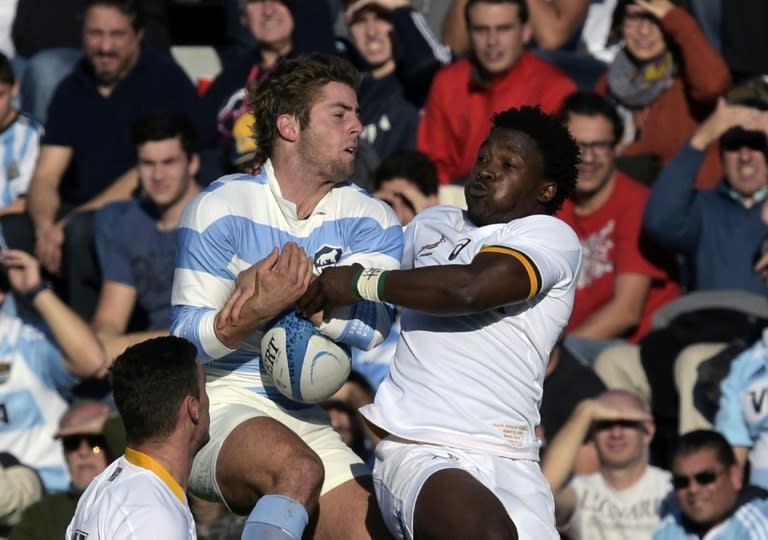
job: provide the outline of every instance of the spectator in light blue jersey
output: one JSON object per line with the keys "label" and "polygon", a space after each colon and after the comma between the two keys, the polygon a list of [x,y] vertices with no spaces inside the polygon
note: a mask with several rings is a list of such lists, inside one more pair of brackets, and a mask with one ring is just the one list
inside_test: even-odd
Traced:
{"label": "spectator in light blue jersey", "polygon": [[66,398],[70,396],[73,388],[83,377],[102,376],[106,373],[106,355],[96,337],[87,324],[56,296],[47,282],[40,277],[40,265],[31,255],[18,250],[2,250],[0,254],[0,303],[5,300],[10,289],[32,304],[50,329],[57,344],[36,328],[6,313],[0,313],[0,448],[18,457],[22,462],[35,468],[41,477],[48,493],[67,490],[70,481],[60,441],[53,438],[60,418],[67,408]]}
{"label": "spectator in light blue jersey", "polygon": [[13,107],[12,101],[19,91],[19,83],[8,58],[0,52],[0,215],[23,212],[26,208],[26,193],[38,158],[40,147],[40,140],[43,130],[42,125],[30,116],[20,112]]}

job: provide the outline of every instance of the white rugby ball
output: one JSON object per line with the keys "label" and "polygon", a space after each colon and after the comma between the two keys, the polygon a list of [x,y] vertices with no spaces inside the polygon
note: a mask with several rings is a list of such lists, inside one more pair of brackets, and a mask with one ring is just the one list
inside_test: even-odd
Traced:
{"label": "white rugby ball", "polygon": [[292,400],[307,403],[315,403],[328,399],[345,383],[351,371],[351,356],[349,347],[335,342],[319,332],[315,326],[308,320],[298,316],[294,311],[277,320],[264,334],[261,341],[262,363],[264,368],[272,377],[276,386],[281,393]]}

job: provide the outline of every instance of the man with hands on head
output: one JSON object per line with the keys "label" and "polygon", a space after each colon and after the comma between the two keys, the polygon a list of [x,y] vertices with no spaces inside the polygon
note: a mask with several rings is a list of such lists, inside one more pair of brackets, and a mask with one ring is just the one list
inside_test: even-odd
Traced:
{"label": "man with hands on head", "polygon": [[[648,464],[650,443],[654,436],[655,426],[652,417],[639,397],[624,390],[609,390],[592,399],[583,400],[574,410],[567,422],[550,442],[542,461],[542,469],[550,484],[555,498],[555,515],[559,526],[572,539],[612,538],[644,540],[649,537],[666,511],[665,500],[671,488],[669,472]],[[593,441],[597,452],[599,469],[596,473],[574,476],[569,479],[579,450],[586,439]]]}
{"label": "man with hands on head", "polygon": [[[643,225],[646,231],[661,244],[685,257],[690,267],[688,290],[716,290],[733,289],[746,290],[762,295],[766,291],[762,279],[753,269],[759,247],[765,235],[765,224],[762,219],[760,203],[765,200],[768,183],[768,105],[760,102],[746,101],[742,104],[730,104],[721,98],[715,110],[700,126],[662,171],[653,187],[644,212]],[[719,141],[724,177],[713,190],[697,190],[694,186],[698,170],[703,164],[707,147]]]}
{"label": "man with hands on head", "polygon": [[384,439],[377,447],[374,477],[378,501],[390,532],[398,538],[557,538],[551,492],[537,462],[540,443],[535,433],[545,371],[550,353],[570,315],[581,257],[580,243],[572,229],[552,216],[575,185],[578,149],[564,126],[535,107],[524,107],[495,114],[490,133],[482,144],[465,190],[468,210],[443,205],[425,209],[407,226],[403,270],[387,270],[360,264],[326,269],[312,284],[298,305],[304,316],[365,300],[403,305],[400,339],[390,373],[378,388],[374,403],[360,410]]}

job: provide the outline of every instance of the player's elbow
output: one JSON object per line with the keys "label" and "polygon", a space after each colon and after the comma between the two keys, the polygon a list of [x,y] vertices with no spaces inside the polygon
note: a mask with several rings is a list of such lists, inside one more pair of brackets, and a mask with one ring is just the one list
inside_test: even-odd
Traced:
{"label": "player's elbow", "polygon": [[474,284],[470,284],[463,287],[459,287],[445,292],[447,297],[452,297],[456,306],[461,312],[472,313],[481,312],[496,307],[496,304],[489,299],[487,294],[484,294],[483,289]]}

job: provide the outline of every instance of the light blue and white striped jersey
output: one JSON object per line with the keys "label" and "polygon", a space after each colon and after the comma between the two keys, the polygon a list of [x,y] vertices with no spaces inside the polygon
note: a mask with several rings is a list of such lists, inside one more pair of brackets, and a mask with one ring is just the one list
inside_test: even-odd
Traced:
{"label": "light blue and white striped jersey", "polygon": [[768,489],[768,331],[764,331],[762,338],[734,359],[730,367],[729,374],[721,383],[721,395],[718,412],[715,421],[715,429],[724,435],[732,446],[751,448],[749,457],[751,466],[750,483]]}
{"label": "light blue and white striped jersey", "polygon": [[47,490],[51,492],[63,491],[69,486],[69,475],[64,459],[61,442],[53,438],[60,419],[68,405],[64,398],[80,380],[66,370],[61,353],[42,332],[16,318],[0,312],[0,449],[12,453],[22,462],[35,468],[40,475]]}
{"label": "light blue and white striped jersey", "polygon": [[679,511],[669,515],[662,521],[654,532],[652,540],[768,540],[768,500],[758,498],[750,501],[739,507],[737,511],[724,522],[710,530],[702,537],[686,530],[683,524],[681,515]]}
{"label": "light blue and white striped jersey", "polygon": [[[292,240],[314,259],[314,270],[317,275],[326,267],[359,263],[366,267],[399,269],[403,243],[401,225],[391,208],[350,182],[335,187],[321,200],[308,218],[298,219],[295,205],[282,197],[271,163],[267,161],[257,176],[241,174],[222,177],[191,201],[183,213],[178,231],[177,256],[172,295],[171,332],[189,340],[198,347],[200,361],[205,365],[209,379],[226,377],[232,384],[281,399],[270,377],[260,369],[260,341],[264,331],[257,331],[236,350],[230,349],[220,342],[214,333],[214,319],[233,291],[238,274],[264,258],[274,249]],[[393,316],[392,306],[370,302],[359,302],[323,331],[335,339],[360,348],[368,348],[380,342],[389,332]]]}
{"label": "light blue and white striped jersey", "polygon": [[8,205],[26,193],[38,158],[40,147],[40,141],[43,130],[42,126],[39,122],[20,112],[17,119],[0,132],[0,208]]}

